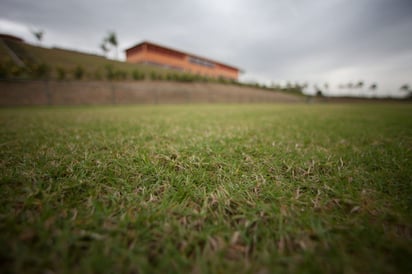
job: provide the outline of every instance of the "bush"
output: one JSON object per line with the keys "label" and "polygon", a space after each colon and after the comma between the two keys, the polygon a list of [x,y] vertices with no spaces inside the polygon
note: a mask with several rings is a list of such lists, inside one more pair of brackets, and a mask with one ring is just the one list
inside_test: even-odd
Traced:
{"label": "bush", "polygon": [[196,74],[182,73],[168,73],[167,75],[166,73],[165,79],[169,81],[186,82],[208,82],[212,81],[212,79],[205,76],[200,75]]}
{"label": "bush", "polygon": [[5,62],[0,63],[0,79],[9,79],[18,77],[24,74],[26,71],[24,67],[20,67],[16,65],[13,61],[9,60],[8,60]]}
{"label": "bush", "polygon": [[170,73],[166,74],[166,80],[171,81],[179,81],[180,77],[179,74],[175,73]]}
{"label": "bush", "polygon": [[127,78],[127,71],[122,70],[119,70],[115,71],[115,73],[114,78],[118,80],[126,80]]}
{"label": "bush", "polygon": [[139,71],[140,70],[135,70],[132,72],[132,76],[134,80],[144,80],[145,76],[145,74],[144,73]]}
{"label": "bush", "polygon": [[105,73],[106,79],[111,80],[125,80],[128,78],[128,74],[127,71],[118,69],[116,70],[114,66],[111,64],[107,64],[105,67]]}
{"label": "bush", "polygon": [[13,61],[9,60],[5,61],[7,62],[1,63],[0,64],[0,79],[7,79],[18,78],[24,76],[26,73],[27,72],[25,67],[17,66]]}
{"label": "bush", "polygon": [[111,64],[107,64],[105,67],[106,73],[106,78],[109,80],[114,80],[115,78],[115,72],[113,66]]}
{"label": "bush", "polygon": [[204,78],[203,76],[199,75],[193,75],[192,78],[193,81],[196,82],[202,82]]}
{"label": "bush", "polygon": [[61,67],[57,67],[56,69],[57,77],[58,80],[64,80],[66,77],[66,73],[65,69]]}
{"label": "bush", "polygon": [[153,70],[150,74],[150,79],[153,80],[158,80],[159,79],[159,75],[154,71]]}
{"label": "bush", "polygon": [[195,80],[195,76],[191,74],[184,73],[179,75],[178,74],[177,81],[182,82],[193,82]]}
{"label": "bush", "polygon": [[[219,76],[218,79],[218,83],[227,84],[228,83],[227,79],[221,76]],[[256,83],[256,87],[259,87],[259,85],[260,84]]]}
{"label": "bush", "polygon": [[84,77],[85,73],[85,71],[83,67],[79,65],[77,66],[76,66],[73,72],[74,76],[75,79],[80,80]]}
{"label": "bush", "polygon": [[31,64],[29,67],[32,77],[36,78],[37,79],[45,79],[49,77],[51,69],[50,68],[47,64],[43,63],[39,64]]}

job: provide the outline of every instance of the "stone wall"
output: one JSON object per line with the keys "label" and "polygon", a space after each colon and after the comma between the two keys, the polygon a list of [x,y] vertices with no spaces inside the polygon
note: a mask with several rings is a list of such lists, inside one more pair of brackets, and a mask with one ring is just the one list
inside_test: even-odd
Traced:
{"label": "stone wall", "polygon": [[121,104],[153,104],[186,103],[240,103],[263,102],[300,102],[304,99],[294,96],[255,88],[211,83],[179,83],[173,82],[137,81],[119,82],[97,81],[91,82],[85,81],[3,81],[0,84],[0,106],[50,105],[98,105]]}

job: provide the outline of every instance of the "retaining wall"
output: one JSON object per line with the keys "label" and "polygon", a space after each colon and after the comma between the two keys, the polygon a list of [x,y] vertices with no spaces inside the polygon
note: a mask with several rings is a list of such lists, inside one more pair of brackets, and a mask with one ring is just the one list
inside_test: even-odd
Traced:
{"label": "retaining wall", "polygon": [[255,88],[211,83],[187,83],[144,81],[139,82],[135,81],[123,82],[93,81],[95,82],[83,81],[2,81],[0,84],[0,106],[48,105],[94,105],[117,104],[151,104],[184,103],[239,103],[262,102],[300,102],[304,99],[294,96]]}

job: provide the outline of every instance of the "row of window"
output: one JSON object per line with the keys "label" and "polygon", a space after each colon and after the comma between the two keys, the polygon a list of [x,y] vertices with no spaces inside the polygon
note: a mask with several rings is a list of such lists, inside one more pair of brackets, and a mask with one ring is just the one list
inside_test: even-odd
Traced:
{"label": "row of window", "polygon": [[166,68],[175,70],[180,71],[184,71],[184,69],[180,67],[176,66],[174,66],[162,63],[150,61],[143,61],[138,63],[141,63],[149,65],[158,66]]}
{"label": "row of window", "polygon": [[191,56],[189,56],[189,62],[194,64],[203,66],[211,68],[214,68],[215,66],[215,64],[206,60],[199,58]]}

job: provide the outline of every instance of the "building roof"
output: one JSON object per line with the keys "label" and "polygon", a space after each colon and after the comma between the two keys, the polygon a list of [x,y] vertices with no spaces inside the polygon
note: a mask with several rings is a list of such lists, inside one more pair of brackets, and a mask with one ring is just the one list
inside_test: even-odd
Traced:
{"label": "building roof", "polygon": [[0,33],[0,38],[2,39],[6,39],[15,41],[19,42],[23,42],[25,41],[21,38],[13,35],[2,33]]}
{"label": "building roof", "polygon": [[194,54],[183,51],[168,47],[160,45],[159,44],[148,41],[142,41],[142,42],[135,45],[125,50],[126,52],[133,49],[141,46],[146,44],[147,45],[151,45],[162,48],[166,50],[172,51],[177,53],[202,59],[219,65],[230,68],[231,69],[237,70],[240,72],[244,72],[240,68],[230,65],[220,62],[207,58]]}

